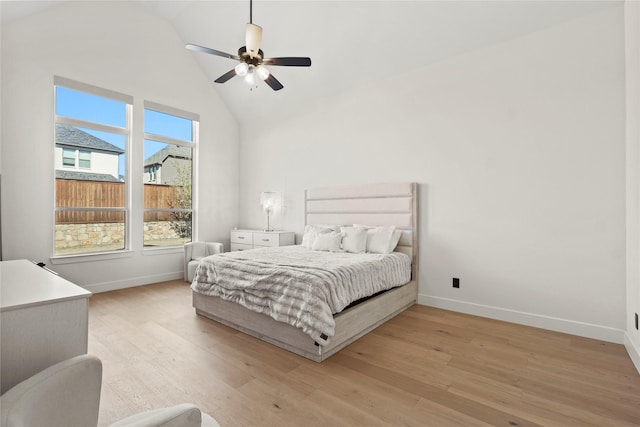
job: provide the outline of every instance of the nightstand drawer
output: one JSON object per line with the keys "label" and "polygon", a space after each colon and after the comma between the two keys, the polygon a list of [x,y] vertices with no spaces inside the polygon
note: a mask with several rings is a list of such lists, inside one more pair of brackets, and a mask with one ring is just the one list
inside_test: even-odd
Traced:
{"label": "nightstand drawer", "polygon": [[240,251],[253,249],[253,245],[249,244],[235,243],[231,243],[230,248],[231,251]]}
{"label": "nightstand drawer", "polygon": [[279,246],[279,240],[280,235],[275,233],[253,233],[254,242],[254,246]]}
{"label": "nightstand drawer", "polygon": [[235,229],[230,232],[230,251],[246,250],[258,248],[286,246],[295,244],[295,233],[284,231],[274,231],[266,232],[262,230],[240,229]]}
{"label": "nightstand drawer", "polygon": [[253,233],[249,231],[231,231],[230,238],[231,243],[247,244],[249,246],[253,245]]}

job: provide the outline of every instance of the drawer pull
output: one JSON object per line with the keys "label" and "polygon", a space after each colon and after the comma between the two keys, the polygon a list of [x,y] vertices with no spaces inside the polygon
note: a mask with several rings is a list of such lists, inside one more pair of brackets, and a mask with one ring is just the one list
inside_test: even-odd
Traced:
{"label": "drawer pull", "polygon": [[242,239],[242,240],[246,237],[242,236],[239,236],[236,238],[241,239]]}
{"label": "drawer pull", "polygon": [[265,238],[263,238],[262,241],[269,242],[270,240],[271,239]]}

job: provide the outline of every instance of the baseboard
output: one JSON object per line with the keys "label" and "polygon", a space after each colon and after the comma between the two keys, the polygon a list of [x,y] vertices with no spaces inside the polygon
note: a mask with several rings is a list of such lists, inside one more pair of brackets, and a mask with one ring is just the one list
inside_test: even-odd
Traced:
{"label": "baseboard", "polygon": [[629,333],[625,333],[624,338],[624,344],[627,351],[630,357],[639,374],[640,372],[640,350],[631,340],[628,334]]}
{"label": "baseboard", "polygon": [[618,344],[623,344],[625,340],[625,330],[618,329],[592,324],[530,313],[483,305],[450,299],[419,294],[418,299],[418,304],[425,305],[488,318],[565,333],[578,336],[601,340]]}
{"label": "baseboard", "polygon": [[125,280],[106,282],[83,285],[82,287],[93,293],[98,293],[133,287],[171,280],[183,279],[184,275],[183,271],[178,271],[180,272],[166,273],[125,279]]}

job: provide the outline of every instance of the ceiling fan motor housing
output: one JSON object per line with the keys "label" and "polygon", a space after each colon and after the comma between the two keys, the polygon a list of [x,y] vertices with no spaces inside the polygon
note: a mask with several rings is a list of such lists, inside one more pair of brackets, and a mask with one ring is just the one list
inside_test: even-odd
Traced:
{"label": "ceiling fan motor housing", "polygon": [[248,64],[256,66],[256,67],[261,64],[264,57],[263,51],[259,48],[257,55],[251,56],[247,51],[246,46],[243,46],[238,49],[238,55],[241,59],[243,61]]}

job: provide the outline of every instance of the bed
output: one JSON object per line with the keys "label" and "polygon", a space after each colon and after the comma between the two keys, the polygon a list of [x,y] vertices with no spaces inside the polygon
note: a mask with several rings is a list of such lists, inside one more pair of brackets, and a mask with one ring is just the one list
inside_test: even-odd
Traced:
{"label": "bed", "polygon": [[[330,224],[339,225],[362,224],[373,226],[392,226],[401,231],[400,238],[394,253],[385,258],[385,262],[404,262],[409,271],[400,282],[393,283],[388,290],[371,289],[369,295],[343,307],[339,303],[335,314],[329,313],[332,318],[325,321],[333,324],[332,335],[322,333],[321,329],[315,333],[308,331],[313,325],[299,323],[296,327],[282,319],[278,321],[266,314],[250,310],[226,295],[219,296],[209,295],[198,286],[199,282],[205,281],[205,266],[199,267],[193,285],[193,304],[197,314],[219,322],[317,362],[324,360],[386,321],[408,308],[416,302],[418,288],[417,183],[382,183],[374,184],[318,188],[305,191],[305,224]],[[231,258],[241,258],[250,264],[255,264],[250,272],[259,276],[257,282],[268,276],[268,266],[261,267],[272,254],[269,250],[277,250],[279,257],[292,257],[302,250],[297,247],[257,249],[241,254],[233,253],[215,257],[218,263],[237,262]],[[326,264],[340,264],[341,261],[331,259],[329,253],[323,253],[322,258],[327,257]],[[365,259],[365,255],[352,257]]]}

